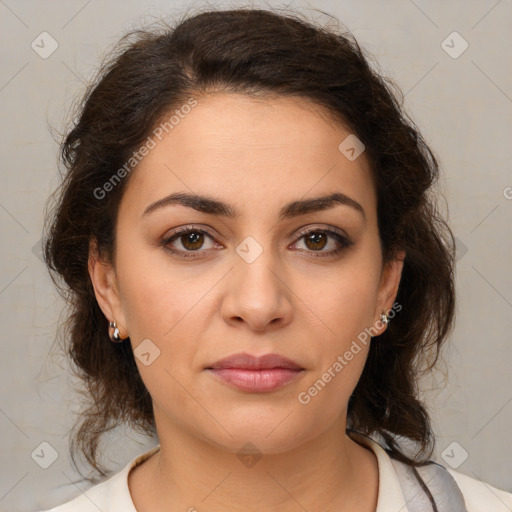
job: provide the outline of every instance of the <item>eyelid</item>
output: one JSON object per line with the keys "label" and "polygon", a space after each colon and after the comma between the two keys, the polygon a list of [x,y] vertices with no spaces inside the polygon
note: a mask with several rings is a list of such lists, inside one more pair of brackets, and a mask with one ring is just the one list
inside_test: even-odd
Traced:
{"label": "eyelid", "polygon": [[[210,228],[206,229],[200,225],[191,224],[189,225],[181,226],[172,230],[171,230],[170,234],[165,234],[162,238],[160,244],[165,245],[169,244],[173,239],[177,239],[180,235],[185,234],[189,232],[197,232],[201,233],[205,235],[214,241],[221,237],[213,230],[215,234],[210,233]],[[203,251],[187,251],[190,252],[205,252]]]}
{"label": "eyelid", "polygon": [[[219,234],[213,230],[215,234],[211,234],[208,230],[213,228],[204,229],[201,224],[188,224],[190,225],[181,226],[174,229],[170,235],[165,235],[161,238],[166,241],[179,234],[190,231],[196,230],[203,233],[212,238],[216,237],[221,238]],[[313,231],[333,231],[342,236],[348,239],[350,238],[344,230],[328,225],[320,225],[312,226],[309,224],[304,227],[299,228],[295,234],[295,238],[299,235],[303,236],[308,234]]]}
{"label": "eyelid", "polygon": [[[206,228],[199,224],[191,224],[187,225],[181,226],[168,231],[162,238],[162,242],[169,242],[173,238],[178,236],[178,235],[193,231],[202,233],[208,236],[213,239],[217,238],[221,238],[219,234],[216,231],[209,227]],[[213,230],[213,233],[209,232]]]}
{"label": "eyelid", "polygon": [[300,228],[297,234],[303,236],[309,234],[310,232],[321,231],[330,232],[334,232],[347,239],[348,241],[349,237],[345,231],[340,229],[333,226],[327,225],[314,226],[308,225],[308,227]]}

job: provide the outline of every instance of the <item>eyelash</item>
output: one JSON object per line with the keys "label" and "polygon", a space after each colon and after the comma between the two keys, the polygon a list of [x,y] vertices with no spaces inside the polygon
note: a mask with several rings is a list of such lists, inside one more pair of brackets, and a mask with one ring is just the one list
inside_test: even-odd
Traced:
{"label": "eyelash", "polygon": [[[310,228],[299,232],[300,237],[298,238],[297,242],[312,233],[324,233],[333,237],[342,246],[338,249],[326,252],[320,251],[310,251],[313,258],[322,257],[332,257],[337,255],[347,248],[353,245],[353,242],[345,235],[333,229],[325,228]],[[179,250],[169,247],[170,244],[184,234],[193,233],[202,233],[209,237],[213,240],[213,238],[207,231],[191,226],[187,226],[182,228],[178,228],[173,234],[163,239],[161,243],[165,250],[184,258],[198,258],[194,253],[206,252],[199,249],[195,251],[185,251]]]}

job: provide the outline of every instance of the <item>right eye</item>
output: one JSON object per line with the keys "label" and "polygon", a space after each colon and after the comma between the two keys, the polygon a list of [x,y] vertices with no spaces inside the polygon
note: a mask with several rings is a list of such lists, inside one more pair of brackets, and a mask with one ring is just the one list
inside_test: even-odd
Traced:
{"label": "right eye", "polygon": [[[207,237],[213,241],[213,237],[206,231],[192,226],[188,226],[178,229],[162,240],[161,244],[164,248],[172,253],[182,257],[198,257],[190,253],[205,252],[200,250],[204,244],[205,237]],[[177,248],[174,244],[178,242],[181,248]]]}

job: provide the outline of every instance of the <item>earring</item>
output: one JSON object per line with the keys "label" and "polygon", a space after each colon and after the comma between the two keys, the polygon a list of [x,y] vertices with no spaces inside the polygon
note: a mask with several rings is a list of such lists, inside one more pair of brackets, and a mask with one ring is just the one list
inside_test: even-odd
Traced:
{"label": "earring", "polygon": [[113,322],[109,322],[109,327],[114,329],[114,331],[112,335],[109,334],[111,340],[116,343],[120,343],[124,341],[120,336],[120,332],[117,326],[115,321]]}
{"label": "earring", "polygon": [[382,313],[380,317],[382,324],[383,322],[386,326],[389,322],[388,316],[384,313]]}

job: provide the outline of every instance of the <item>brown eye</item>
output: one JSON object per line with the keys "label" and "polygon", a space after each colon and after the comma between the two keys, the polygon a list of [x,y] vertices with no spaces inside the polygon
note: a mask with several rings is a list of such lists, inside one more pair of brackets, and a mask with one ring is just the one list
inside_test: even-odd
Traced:
{"label": "brown eye", "polygon": [[304,237],[306,242],[307,247],[312,250],[320,250],[324,248],[328,242],[328,238],[325,233],[321,232],[314,232],[310,233]]}
{"label": "brown eye", "polygon": [[213,237],[205,231],[197,228],[190,227],[186,227],[177,230],[172,234],[161,241],[161,245],[167,250],[175,254],[185,257],[196,257],[196,252],[198,254],[206,252],[216,244],[213,244],[209,247],[204,247],[206,240],[209,239],[213,242]]}
{"label": "brown eye", "polygon": [[[304,239],[305,251],[310,253],[311,256],[315,257],[334,256],[341,252],[344,249],[350,247],[353,243],[343,232],[332,229],[320,229],[311,229],[300,232],[301,236],[300,240]],[[331,250],[324,250],[328,245],[329,247],[330,240],[333,240]]]}
{"label": "brown eye", "polygon": [[204,242],[204,233],[197,231],[191,231],[186,234],[182,234],[179,238],[184,248],[188,250],[196,250],[201,248]]}
{"label": "brown eye", "polygon": [[[207,232],[201,229],[188,226],[176,230],[169,236],[163,239],[160,243],[166,250],[176,255],[186,258],[195,258],[207,255],[201,253],[209,253],[208,249],[221,248],[215,243],[215,239]],[[304,240],[305,249],[299,248],[313,257],[320,257],[335,256],[346,248],[354,244],[341,230],[339,232],[332,229],[311,229],[302,231],[299,241]],[[205,247],[209,238],[212,245]],[[323,250],[327,248],[332,245],[331,250]]]}

